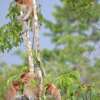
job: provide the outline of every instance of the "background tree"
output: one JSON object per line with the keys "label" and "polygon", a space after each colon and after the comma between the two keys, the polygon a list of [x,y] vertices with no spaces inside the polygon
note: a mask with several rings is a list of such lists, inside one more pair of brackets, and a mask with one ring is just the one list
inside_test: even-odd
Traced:
{"label": "background tree", "polygon": [[[52,53],[52,51],[50,51],[44,54],[44,57],[46,61],[46,65],[47,63],[49,67],[50,65],[50,69],[53,69],[54,74],[56,73],[58,74],[66,72],[69,70],[76,70],[80,72],[80,79],[82,82],[83,83],[92,83],[96,85],[92,78],[93,73],[94,68],[96,72],[96,67],[89,58],[87,54],[91,54],[91,52],[95,51],[95,46],[99,41],[99,30],[97,26],[98,21],[100,16],[99,11],[100,4],[97,2],[93,0],[60,0],[61,4],[54,7],[54,10],[52,14],[54,18],[54,21],[43,19],[44,23],[44,24],[49,30],[49,32],[44,33],[51,38],[52,42],[55,46]],[[47,55],[49,58],[49,63],[47,57]],[[92,70],[93,71],[91,74],[90,70]],[[51,63],[52,61],[52,65],[51,67]],[[94,78],[97,80],[99,80],[95,78],[97,77]],[[73,84],[75,84],[74,82]],[[59,73],[58,72],[59,70]]]}

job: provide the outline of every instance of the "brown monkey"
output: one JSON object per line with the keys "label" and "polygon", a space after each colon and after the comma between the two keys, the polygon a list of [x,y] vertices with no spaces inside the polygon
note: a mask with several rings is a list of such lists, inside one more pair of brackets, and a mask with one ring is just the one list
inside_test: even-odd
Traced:
{"label": "brown monkey", "polygon": [[25,73],[21,74],[20,78],[22,83],[27,84],[30,80],[34,80],[35,78],[35,77],[34,73],[32,73],[28,71],[29,72],[23,72]]}
{"label": "brown monkey", "polygon": [[12,81],[12,83],[8,89],[8,90],[5,96],[5,100],[16,100],[17,93],[20,89],[20,82],[18,81]]}
{"label": "brown monkey", "polygon": [[52,95],[54,98],[54,100],[61,100],[61,95],[59,89],[53,84],[47,84],[46,89],[46,93],[49,93],[51,97]]}
{"label": "brown monkey", "polygon": [[[21,80],[24,85],[24,88],[23,95],[29,98],[29,99],[36,100],[41,100],[39,99],[42,94],[40,94],[40,90],[41,92],[43,88],[42,89],[42,84],[41,87],[38,83],[39,79],[36,74],[30,72],[26,72],[21,75]],[[32,80],[35,81],[36,81],[36,82],[35,86],[32,86]]]}
{"label": "brown monkey", "polygon": [[33,15],[32,11],[33,12],[32,4],[32,0],[15,0],[16,4],[21,8],[21,16],[20,14],[19,19],[26,20],[24,21],[28,20],[31,15]]}

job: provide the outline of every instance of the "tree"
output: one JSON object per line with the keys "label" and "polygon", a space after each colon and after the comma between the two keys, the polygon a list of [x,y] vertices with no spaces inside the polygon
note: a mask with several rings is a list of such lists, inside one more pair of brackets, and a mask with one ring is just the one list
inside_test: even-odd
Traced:
{"label": "tree", "polygon": [[[67,72],[69,70],[67,69],[77,70],[80,72],[81,76],[81,81],[84,83],[88,83],[92,82],[88,76],[88,75],[90,76],[89,70],[93,68],[89,67],[91,66],[91,63],[89,59],[86,55],[87,52],[90,53],[95,50],[95,45],[92,46],[91,43],[97,43],[99,40],[99,31],[96,26],[96,24],[99,20],[100,16],[99,11],[100,4],[93,0],[60,0],[61,4],[60,5],[56,5],[53,12],[54,22],[49,20],[46,20],[44,17],[43,19],[45,27],[51,31],[45,33],[45,35],[48,35],[51,39],[52,43],[54,43],[55,47],[53,50],[53,55],[47,53],[47,55],[53,63],[51,67],[48,61],[48,66],[49,66],[54,69],[56,68],[55,72],[54,73],[58,72],[57,71],[57,67],[61,71],[59,73]],[[56,67],[54,66],[58,66]]]}
{"label": "tree", "polygon": [[[33,3],[31,2],[33,5],[32,9],[33,11],[30,16],[31,16],[33,12],[34,14],[35,15],[31,17],[33,18],[28,17],[30,18],[29,21],[30,23],[27,22],[27,20],[23,21],[24,20],[18,20],[17,18],[20,13],[20,8],[19,10],[14,2],[11,3],[7,17],[10,18],[10,22],[6,25],[2,27],[1,26],[0,32],[2,32],[1,43],[0,47],[1,46],[2,47],[1,50],[3,53],[5,50],[9,50],[15,46],[15,47],[19,45],[19,43],[23,43],[22,42],[21,40],[23,39],[25,43],[26,49],[27,47],[28,61],[29,65],[28,66],[29,73],[28,73],[31,79],[30,79],[28,83],[29,83],[30,83],[31,80],[39,81],[36,83],[38,84],[36,88],[38,89],[38,92],[37,93],[33,92],[32,94],[34,94],[37,99],[35,100],[39,99],[41,95],[40,94],[43,83],[42,82],[43,78],[42,80],[42,73],[40,69],[40,62],[37,56],[38,56],[37,52],[39,49],[37,45],[39,45],[39,40],[38,36],[39,38],[38,31],[38,22],[37,7],[36,0],[33,0]],[[30,40],[29,33],[28,24],[29,24],[29,26],[32,30],[34,34],[34,42],[35,50],[34,50],[36,54],[36,61],[37,59],[39,63],[37,66],[37,62],[34,60],[35,61],[33,65],[32,45]],[[31,87],[29,91],[27,86],[27,88],[25,87],[24,91],[25,90],[28,91],[32,92],[33,90],[32,91]],[[9,37],[5,37],[5,35],[6,31]],[[21,2],[17,1],[15,2],[19,3]],[[36,64],[37,68],[34,67]],[[12,81],[12,85],[13,87],[13,83]],[[31,95],[32,97],[33,99],[33,95]],[[21,77],[20,77],[21,79],[23,78]],[[31,94],[27,93],[29,94],[28,96]],[[25,2],[27,5],[26,1]],[[17,39],[16,41],[14,40]],[[26,72],[25,75],[27,74]],[[28,28],[28,32],[27,30]],[[35,79],[34,77],[35,75]],[[15,95],[17,95],[16,93]],[[16,30],[13,30],[14,29]],[[23,34],[20,34],[21,33]],[[19,35],[16,35],[17,34]],[[25,83],[26,84],[28,84],[26,83]],[[25,86],[27,85],[24,85]],[[13,91],[12,92],[13,94]]]}
{"label": "tree", "polygon": [[[42,60],[45,65],[45,68],[47,72],[46,78],[44,80],[44,84],[47,84],[48,82],[52,82],[58,85],[61,89],[62,97],[64,100],[68,99],[70,100],[75,99],[73,100],[88,98],[87,100],[91,99],[91,96],[93,100],[99,100],[98,96],[95,92],[95,88],[90,85],[85,83],[90,83],[91,81],[90,77],[87,77],[97,70],[96,67],[91,67],[90,61],[89,61],[88,57],[85,56],[85,53],[89,52],[89,53],[96,49],[94,48],[95,47],[90,45],[91,42],[96,43],[98,42],[99,38],[99,31],[95,25],[99,20],[99,16],[100,16],[99,12],[99,8],[100,4],[96,3],[96,1],[92,0],[59,0],[61,1],[61,5],[59,5],[55,6],[54,10],[53,15],[55,19],[54,22],[44,19],[41,15],[42,20],[47,28],[51,31],[46,34],[47,35],[51,37],[52,42],[55,46],[53,50],[49,50],[45,49],[42,52],[43,57]],[[19,46],[23,41],[21,35],[19,34],[22,30],[22,24],[16,20],[16,16],[19,15],[19,8],[15,7],[15,3],[11,3],[7,16],[10,20],[10,22],[6,25],[2,26],[0,29],[0,51],[5,52],[3,51],[8,51],[15,47]],[[10,68],[8,73],[10,78],[7,80],[12,80],[16,78],[11,76],[18,75],[17,78],[18,79],[20,75],[23,71],[15,68],[15,70],[12,69],[12,73]],[[0,84],[2,85],[3,81],[5,83],[7,82],[1,80]],[[96,62],[96,66],[100,66],[98,62]],[[15,74],[16,70],[19,72]],[[1,92],[0,97],[2,97],[2,93]],[[0,74],[1,78],[3,74]],[[82,83],[79,81],[82,80]],[[31,82],[34,84],[34,81]],[[2,90],[1,86],[0,90]],[[25,65],[21,65],[24,66],[25,68]],[[88,31],[91,30],[91,32]]]}

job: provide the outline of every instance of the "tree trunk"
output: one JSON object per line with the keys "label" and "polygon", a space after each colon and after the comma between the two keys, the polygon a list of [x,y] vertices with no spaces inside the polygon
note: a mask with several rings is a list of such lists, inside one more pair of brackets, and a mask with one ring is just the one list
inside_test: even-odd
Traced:
{"label": "tree trunk", "polygon": [[[23,26],[24,33],[23,34],[23,38],[27,51],[28,56],[29,70],[30,72],[34,72],[34,66],[33,61],[32,48],[32,44],[29,37],[28,25],[27,21],[24,21]],[[27,30],[26,31],[26,29],[27,29]]]}
{"label": "tree trunk", "polygon": [[[39,29],[38,16],[38,12],[37,7],[38,9],[36,0],[33,0],[33,8],[34,16],[32,26],[33,36],[34,34],[33,38],[34,42],[34,47],[36,55],[37,57],[38,55],[38,54],[40,50],[40,44],[39,33]],[[39,56],[38,59],[40,62]]]}
{"label": "tree trunk", "polygon": [[36,64],[37,69],[36,67],[35,69],[35,73],[37,76],[39,82],[38,87],[38,93],[37,100],[40,100],[41,95],[43,91],[43,71],[41,70],[41,66],[40,53],[40,45],[39,32],[39,28],[38,15],[38,8],[36,0],[33,0],[33,8],[34,16],[32,21],[33,21],[32,25],[33,37],[34,47],[36,60],[40,63],[38,65],[36,61],[37,66]]}
{"label": "tree trunk", "polygon": [[[31,28],[32,26],[33,37],[34,47],[35,55],[34,55],[36,59],[34,60],[38,60],[34,62],[33,61],[32,48],[32,44],[29,37],[29,31],[28,33],[29,28],[28,30],[28,25],[27,21],[24,21],[23,24],[23,30],[25,31],[23,35],[24,42],[27,49],[28,56],[29,68],[30,72],[33,72],[34,73],[36,77],[36,81],[38,82],[38,86],[36,87],[38,90],[38,91],[37,95],[34,94],[36,98],[35,100],[40,100],[43,89],[43,79],[42,72],[40,66],[41,66],[40,63],[40,44],[39,40],[40,42],[39,37],[39,27],[37,9],[37,5],[36,0],[33,0],[33,9],[34,15],[32,19],[32,24]],[[25,89],[28,90],[28,88]],[[38,61],[39,63],[36,62]]]}

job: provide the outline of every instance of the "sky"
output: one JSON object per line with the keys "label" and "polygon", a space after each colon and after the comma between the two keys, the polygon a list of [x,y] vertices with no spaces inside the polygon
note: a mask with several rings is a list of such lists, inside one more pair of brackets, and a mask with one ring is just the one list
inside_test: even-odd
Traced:
{"label": "sky", "polygon": [[[40,1],[42,10],[41,10],[43,14],[47,19],[52,20],[53,20],[52,14],[53,6],[56,4],[60,4],[59,1],[60,0],[38,0]],[[7,13],[9,6],[11,0],[0,0],[0,26],[4,25],[4,24],[8,23],[9,20],[5,19],[5,17]],[[13,49],[13,50],[8,53],[2,54],[0,54],[0,61],[5,61],[9,64],[18,64],[22,63],[22,62],[19,57],[13,54],[14,50],[16,50],[16,48]],[[41,28],[40,34],[40,38],[41,48],[46,48],[51,49],[53,48],[53,44],[51,43],[49,38],[43,36],[43,34],[46,30],[45,28]],[[96,56],[99,56],[100,58],[100,44],[99,42],[96,46],[97,49],[95,53],[94,51],[91,55],[88,55],[92,58],[90,59],[95,59]],[[22,46],[20,46],[21,49],[26,49]]]}
{"label": "sky", "polygon": [[[54,5],[60,3],[58,1],[60,0],[38,0],[40,1],[42,10],[41,10],[44,16],[49,20],[53,20],[52,14],[52,10]],[[11,0],[0,0],[0,26],[1,26],[9,22],[10,21],[5,18],[5,17],[7,13],[9,6]],[[8,53],[2,54],[0,54],[0,59],[1,61],[5,61],[9,64],[18,64],[19,63],[20,65],[21,61],[18,56],[14,55],[13,53],[16,48],[13,49],[13,50]],[[41,48],[45,48],[52,49],[53,47],[52,43],[51,43],[49,38],[44,36],[43,33],[47,30],[45,28],[41,28],[40,34],[40,38]],[[24,49],[24,47],[22,46],[19,47],[22,49]]]}

